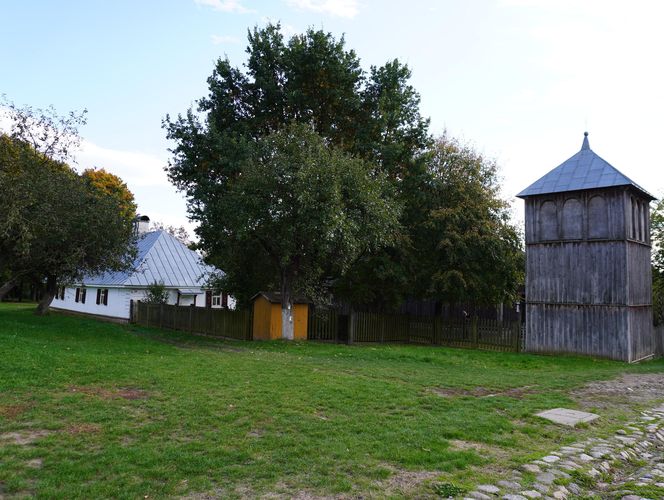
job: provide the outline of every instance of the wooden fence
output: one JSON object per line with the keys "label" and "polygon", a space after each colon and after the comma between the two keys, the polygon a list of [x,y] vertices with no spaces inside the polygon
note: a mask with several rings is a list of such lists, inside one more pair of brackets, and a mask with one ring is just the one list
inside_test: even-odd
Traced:
{"label": "wooden fence", "polygon": [[132,303],[132,322],[143,326],[163,328],[242,340],[251,340],[251,310],[238,310],[216,309],[188,306],[181,306],[161,304],[150,304],[139,301]]}
{"label": "wooden fence", "polygon": [[451,346],[455,347],[476,348],[507,352],[520,352],[522,345],[523,328],[520,321],[511,321],[505,322],[475,317],[460,319],[446,319],[438,317],[362,312],[355,312],[348,315],[343,315],[332,309],[317,309],[311,311],[309,318],[308,339],[343,342],[408,343]]}

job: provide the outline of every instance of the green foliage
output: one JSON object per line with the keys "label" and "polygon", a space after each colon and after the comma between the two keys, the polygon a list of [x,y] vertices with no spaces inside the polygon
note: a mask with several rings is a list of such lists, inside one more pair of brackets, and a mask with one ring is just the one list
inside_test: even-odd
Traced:
{"label": "green foliage", "polygon": [[569,471],[569,473],[573,482],[586,489],[591,489],[595,487],[597,480],[585,472],[577,469]]}
{"label": "green foliage", "polygon": [[339,283],[342,293],[352,293],[355,301],[363,301],[385,306],[398,305],[405,296],[436,299],[447,303],[468,302],[494,304],[513,300],[524,278],[525,259],[521,234],[511,222],[508,204],[500,198],[497,165],[470,148],[444,135],[435,141],[421,160],[412,166],[407,175],[400,184],[400,198],[405,207],[401,222],[404,229],[398,245],[371,256],[357,263],[352,272]]}
{"label": "green foliage", "polygon": [[103,169],[85,169],[81,175],[84,180],[93,188],[98,190],[101,194],[113,197],[116,201],[124,218],[133,222],[136,215],[136,204],[134,200],[134,196],[128,188],[125,182],[121,178]]}
{"label": "green foliage", "polygon": [[652,259],[653,265],[653,308],[655,325],[664,323],[664,199],[658,201],[651,210],[651,238],[653,245],[653,255]]}
{"label": "green foliage", "polygon": [[147,291],[145,301],[150,304],[166,304],[168,301],[168,293],[163,282],[153,282],[147,287]]}
{"label": "green foliage", "polygon": [[[257,140],[252,157],[244,165],[238,178],[231,183],[219,206],[226,215],[214,222],[218,232],[216,255],[224,264],[229,283],[246,273],[245,249],[252,248],[251,256],[263,262],[266,280],[260,288],[265,288],[272,282],[279,283],[283,293],[302,293],[312,295],[319,294],[325,273],[331,269],[339,275],[361,254],[388,244],[397,226],[399,207],[390,201],[390,186],[382,175],[372,173],[367,164],[325,144],[324,140],[308,126],[295,124]],[[232,266],[237,261],[241,266]]]}
{"label": "green foliage", "polygon": [[[261,140],[296,123],[306,124],[330,146],[365,161],[377,178],[386,178],[401,208],[398,228],[390,242],[361,252],[328,254],[326,262],[304,266],[319,278],[325,276],[336,294],[355,302],[395,305],[407,297],[425,297],[448,301],[469,300],[488,302],[512,298],[521,279],[524,267],[519,234],[508,222],[506,206],[497,193],[496,165],[446,136],[434,143],[428,132],[429,122],[419,114],[420,97],[409,82],[411,71],[396,59],[364,72],[354,51],[346,49],[343,37],[339,40],[321,30],[310,29],[285,41],[278,23],[248,33],[248,61],[244,70],[233,67],[228,59],[219,59],[208,82],[209,94],[198,101],[198,108],[163,122],[169,139],[176,141],[168,171],[171,181],[187,194],[190,217],[199,223],[200,246],[211,262],[228,273],[221,286],[233,293],[241,303],[260,289],[275,288],[282,280],[272,271],[274,258],[266,258],[265,244],[257,244],[234,231],[223,220],[235,216],[226,198],[249,164],[255,163]],[[243,245],[242,251],[229,253],[224,246]]]}
{"label": "green foliage", "polygon": [[517,286],[523,282],[525,263],[520,234],[511,223],[507,203],[500,198],[496,164],[471,149],[443,135],[436,142],[426,166],[423,201],[414,217],[422,217],[413,226],[413,239],[419,254],[428,261],[421,268],[428,288],[420,290],[423,294],[439,298],[449,303],[468,301],[490,304],[513,300],[517,294]]}
{"label": "green foliage", "polygon": [[450,483],[444,482],[446,483],[434,483],[432,486],[433,491],[440,497],[449,498],[455,498],[461,495],[467,491],[467,489],[463,487]]}
{"label": "green foliage", "polygon": [[61,161],[77,143],[74,118],[64,118],[59,122],[49,113],[41,115],[29,108],[10,107],[13,126],[10,134],[0,134],[0,207],[0,273],[11,278],[29,277],[46,286],[44,297],[37,310],[38,314],[46,312],[58,285],[78,281],[85,275],[128,268],[133,260],[133,243],[132,220],[125,215],[126,204],[116,196],[99,187],[89,176],[82,177]]}

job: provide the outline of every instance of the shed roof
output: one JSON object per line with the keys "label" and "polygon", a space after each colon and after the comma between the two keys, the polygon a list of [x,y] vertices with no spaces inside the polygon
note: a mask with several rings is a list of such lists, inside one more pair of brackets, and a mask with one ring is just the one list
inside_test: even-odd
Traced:
{"label": "shed roof", "polygon": [[153,283],[163,283],[166,287],[187,288],[197,288],[205,285],[208,276],[217,270],[213,267],[205,264],[200,256],[166,231],[159,230],[143,234],[137,241],[137,256],[130,271],[124,272],[109,272],[83,278],[83,284],[88,285],[146,287]]}
{"label": "shed roof", "polygon": [[582,147],[580,151],[522,191],[517,196],[521,198],[546,194],[601,188],[623,186],[631,186],[650,199],[655,199],[652,195],[603,159],[590,149],[587,132],[585,132]]}
{"label": "shed roof", "polygon": [[[250,299],[253,301],[257,298],[261,296],[265,298],[268,302],[273,303],[281,303],[281,292],[259,292]],[[297,296],[293,296],[291,301],[295,304],[301,304],[308,303],[311,301],[305,298]]]}

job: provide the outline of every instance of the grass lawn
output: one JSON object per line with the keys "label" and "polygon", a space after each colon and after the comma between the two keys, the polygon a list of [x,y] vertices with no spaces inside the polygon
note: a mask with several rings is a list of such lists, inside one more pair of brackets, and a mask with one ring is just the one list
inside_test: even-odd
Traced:
{"label": "grass lawn", "polygon": [[587,382],[638,372],[664,372],[664,361],[632,365],[586,358],[537,356],[417,346],[350,346],[304,343],[223,341],[56,314],[46,317],[34,317],[31,306],[0,303],[0,495],[73,498],[136,497],[147,498],[186,496],[191,498],[317,495],[392,497],[435,494],[442,482],[464,487],[497,477],[504,471],[563,444],[611,431],[634,415],[635,407],[604,405],[598,422],[579,429],[560,428],[532,416],[535,411],[561,406],[578,408],[572,391]]}

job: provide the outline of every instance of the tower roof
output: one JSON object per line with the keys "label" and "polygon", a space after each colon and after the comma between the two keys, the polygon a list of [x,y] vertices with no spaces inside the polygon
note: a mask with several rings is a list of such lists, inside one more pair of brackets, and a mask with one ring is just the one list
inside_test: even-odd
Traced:
{"label": "tower roof", "polygon": [[650,199],[655,199],[651,194],[620,172],[590,149],[587,132],[585,132],[582,146],[580,151],[522,191],[517,196],[521,198],[546,194],[601,188],[623,186],[632,186],[646,197]]}

